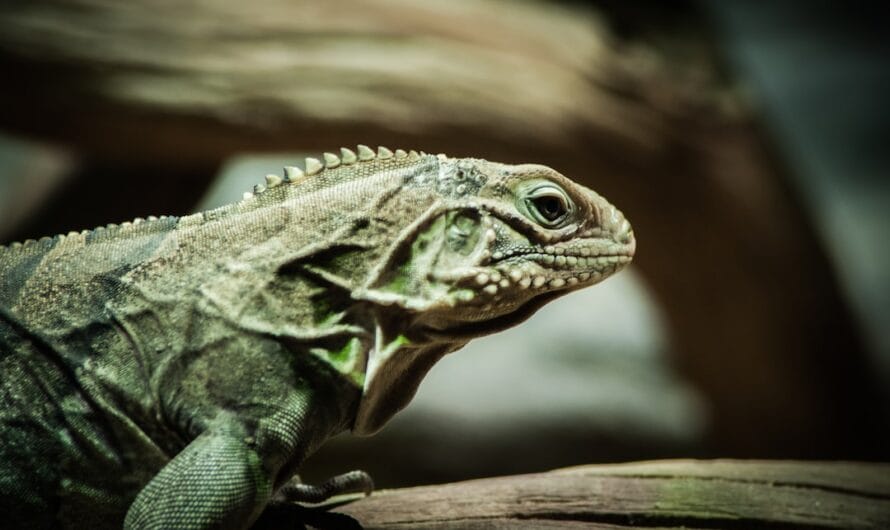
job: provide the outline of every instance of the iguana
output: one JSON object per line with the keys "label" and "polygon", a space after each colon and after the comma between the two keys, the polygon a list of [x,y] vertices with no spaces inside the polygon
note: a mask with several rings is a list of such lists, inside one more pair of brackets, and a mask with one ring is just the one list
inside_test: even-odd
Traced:
{"label": "iguana", "polygon": [[631,227],[618,210],[594,192],[541,165],[512,165],[361,146],[305,160],[305,169],[286,167],[283,176],[270,175],[240,202],[193,215],[144,219],[0,248],[0,525],[8,527],[246,528],[271,504],[320,498],[368,482],[361,471],[342,475],[318,489],[292,481],[301,462],[331,435],[348,430],[364,436],[375,432],[411,399],[424,375],[438,359],[474,338],[515,325],[558,296],[599,281],[627,265],[636,249]]}

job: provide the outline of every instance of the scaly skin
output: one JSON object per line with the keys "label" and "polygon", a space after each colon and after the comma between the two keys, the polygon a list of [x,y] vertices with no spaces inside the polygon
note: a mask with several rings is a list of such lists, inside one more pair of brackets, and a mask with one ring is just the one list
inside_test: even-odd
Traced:
{"label": "scaly skin", "polygon": [[11,527],[246,528],[272,500],[313,499],[362,479],[350,474],[319,494],[288,483],[305,457],[332,435],[349,429],[358,434],[372,434],[409,402],[424,375],[437,360],[475,337],[513,326],[556,297],[604,279],[630,262],[635,245],[630,226],[613,206],[593,192],[540,165],[506,165],[476,160],[361,147],[325,157],[325,164],[307,158],[306,171],[286,167],[285,179],[273,176],[237,204],[181,218],[152,219],[0,248],[0,512]]}

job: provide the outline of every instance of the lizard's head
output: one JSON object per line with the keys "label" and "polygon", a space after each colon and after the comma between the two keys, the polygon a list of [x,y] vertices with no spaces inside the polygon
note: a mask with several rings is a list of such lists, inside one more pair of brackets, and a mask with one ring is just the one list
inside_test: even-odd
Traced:
{"label": "lizard's head", "polygon": [[377,286],[391,292],[401,291],[403,305],[417,310],[415,329],[428,336],[447,340],[462,341],[518,324],[551,299],[573,290],[597,283],[629,264],[635,251],[633,231],[619,210],[595,193],[543,165],[507,165],[472,159],[451,159],[440,155],[437,175],[415,176],[416,187],[434,187],[440,199],[410,231]]}
{"label": "lizard's head", "polygon": [[421,211],[400,233],[357,297],[390,308],[400,306],[402,311],[381,310],[380,315],[396,315],[388,320],[391,330],[379,327],[377,345],[370,354],[365,375],[363,395],[353,428],[357,434],[371,434],[411,399],[424,374],[441,356],[462,346],[467,340],[518,324],[551,300],[570,291],[599,282],[628,264],[636,250],[633,233],[623,214],[596,193],[569,180],[552,169],[539,165],[505,165],[474,159],[451,159],[443,156],[426,158],[426,167],[408,174],[389,203],[391,211]]}
{"label": "lizard's head", "polygon": [[[477,159],[459,159],[382,148],[376,153],[361,145],[358,154],[344,148],[342,159],[326,153],[324,169],[318,160],[307,159],[306,178],[290,179],[297,186],[280,186],[282,179],[273,175],[266,180],[275,190],[247,200],[240,208],[255,217],[257,226],[266,226],[271,218],[279,220],[278,237],[245,246],[248,265],[263,256],[277,273],[262,292],[259,308],[276,307],[263,313],[264,319],[276,318],[279,337],[291,333],[306,342],[306,330],[287,331],[295,321],[312,328],[311,336],[324,336],[332,345],[311,350],[363,387],[352,430],[362,435],[374,432],[411,399],[425,373],[442,356],[473,338],[515,325],[557,296],[601,281],[629,263],[635,250],[633,232],[620,212],[594,192],[541,165],[505,165]],[[252,298],[237,293],[230,306],[251,308]],[[238,281],[226,276],[226,287]],[[292,176],[303,173],[291,167]]]}

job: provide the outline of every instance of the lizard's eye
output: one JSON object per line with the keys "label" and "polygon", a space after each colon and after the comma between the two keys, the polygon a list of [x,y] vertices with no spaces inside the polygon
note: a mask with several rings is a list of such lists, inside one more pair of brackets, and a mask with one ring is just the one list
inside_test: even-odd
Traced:
{"label": "lizard's eye", "polygon": [[554,185],[550,184],[545,184],[530,191],[525,199],[526,207],[534,220],[543,226],[550,228],[556,227],[563,222],[573,209],[573,205],[570,200],[562,190]]}

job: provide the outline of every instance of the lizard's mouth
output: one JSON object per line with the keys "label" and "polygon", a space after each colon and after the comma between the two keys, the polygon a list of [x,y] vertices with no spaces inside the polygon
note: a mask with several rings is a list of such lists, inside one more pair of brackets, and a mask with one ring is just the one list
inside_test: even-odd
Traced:
{"label": "lizard's mouth", "polygon": [[560,289],[565,287],[590,285],[598,282],[621,269],[632,261],[634,244],[622,244],[606,238],[591,238],[573,241],[568,245],[524,246],[503,250],[493,250],[490,261],[483,266],[487,272],[478,274],[474,278],[477,288],[492,295],[511,288],[542,290]]}
{"label": "lizard's mouth", "polygon": [[610,238],[596,237],[573,240],[569,243],[538,246],[523,246],[499,250],[493,250],[491,256],[491,264],[495,265],[503,263],[518,263],[531,261],[551,270],[582,270],[593,271],[601,269],[613,264],[626,264],[631,261],[635,252],[635,241],[631,238],[626,244]]}
{"label": "lizard's mouth", "polygon": [[578,254],[555,254],[540,252],[526,252],[513,254],[497,261],[492,261],[492,265],[496,268],[511,268],[511,266],[520,266],[525,263],[533,263],[552,272],[571,272],[579,275],[586,273],[592,274],[604,271],[614,266],[621,267],[631,262],[633,255],[623,254],[608,254],[600,255]]}

